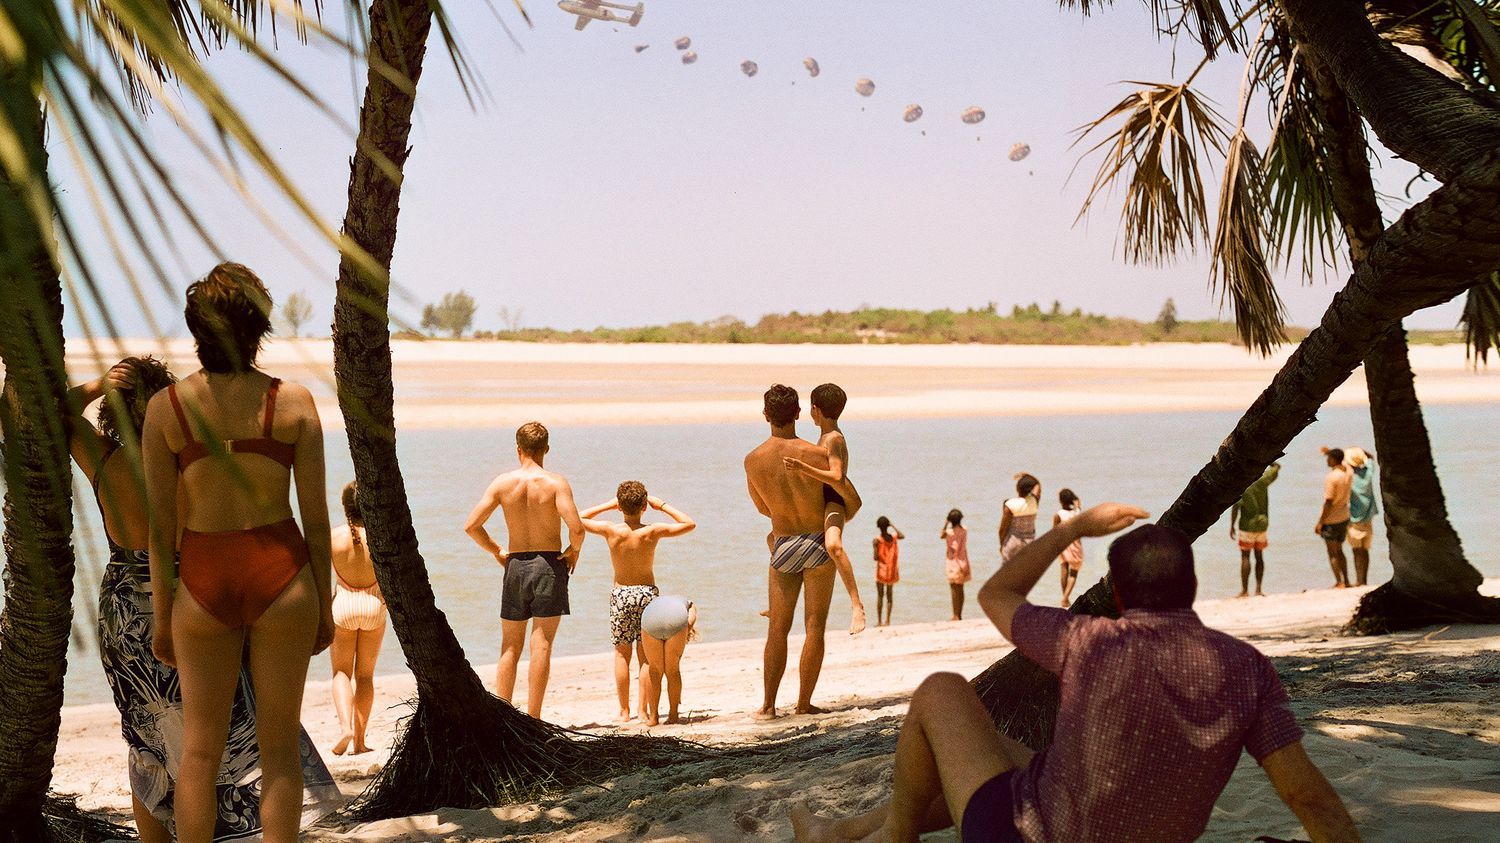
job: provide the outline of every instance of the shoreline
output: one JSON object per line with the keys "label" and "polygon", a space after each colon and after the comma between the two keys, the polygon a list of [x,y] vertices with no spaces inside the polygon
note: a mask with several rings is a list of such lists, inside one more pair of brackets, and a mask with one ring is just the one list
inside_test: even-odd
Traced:
{"label": "shoreline", "polygon": [[[1124,346],[939,345],[778,345],[526,343],[497,341],[401,340],[393,342],[397,426],[406,430],[508,427],[532,419],[569,426],[757,422],[764,386],[781,380],[803,389],[821,381],[836,380],[849,392],[851,417],[881,420],[1244,410],[1262,392],[1293,349],[1289,346],[1264,359],[1228,344],[1165,343]],[[1426,404],[1500,404],[1500,379],[1472,367],[1461,345],[1413,346],[1411,356],[1420,398]],[[268,341],[260,362],[267,368],[303,383],[314,392],[326,430],[342,428],[333,379],[331,341],[324,339]],[[178,373],[196,370],[190,340],[121,341],[120,350],[163,354]],[[1361,370],[1332,395],[1329,406],[1361,406],[1368,400]],[[76,345],[67,359],[76,379],[97,374],[101,363]]]}
{"label": "shoreline", "polygon": [[[873,628],[854,638],[832,629],[816,701],[829,713],[755,721],[751,713],[760,700],[762,638],[689,645],[684,660],[684,725],[652,727],[611,722],[617,711],[610,652],[554,658],[544,717],[588,732],[668,735],[718,746],[757,744],[796,737],[828,742],[816,759],[766,769],[744,760],[738,781],[727,773],[706,783],[677,775],[669,788],[686,801],[665,800],[656,772],[628,773],[599,790],[587,788],[527,804],[468,811],[448,810],[347,829],[317,830],[311,840],[440,840],[449,839],[562,841],[584,839],[728,840],[747,811],[766,834],[783,827],[788,800],[808,799],[821,808],[850,804],[850,790],[879,795],[889,784],[888,750],[913,688],[929,674],[947,669],[971,677],[1012,649],[986,620],[977,618]],[[1500,776],[1477,760],[1500,750],[1500,701],[1485,695],[1480,676],[1500,665],[1500,632],[1493,627],[1448,627],[1380,637],[1342,637],[1337,631],[1366,589],[1322,590],[1201,601],[1194,606],[1206,624],[1246,639],[1278,663],[1313,754],[1365,824],[1379,818],[1374,802],[1403,798],[1409,810],[1456,811],[1461,821],[1483,823],[1481,811],[1500,811]],[[82,794],[84,808],[126,815],[129,801],[117,714],[110,703],[65,708],[54,783],[58,791]],[[380,768],[414,685],[409,673],[378,676],[368,755],[336,757],[327,750],[337,737],[325,656],[314,658],[304,704],[304,723],[347,797],[359,792]],[[1244,840],[1263,832],[1298,837],[1294,819],[1277,801],[1254,762],[1245,757],[1218,806],[1207,840]],[[1435,733],[1420,755],[1401,737],[1416,724]],[[788,707],[796,695],[795,656],[778,700]],[[1408,779],[1430,784],[1422,802],[1391,783]],[[701,803],[712,815],[700,820],[681,808]],[[492,684],[493,663],[475,667],[487,687]],[[526,669],[520,668],[515,699],[525,700]],[[1485,581],[1485,593],[1500,594],[1500,577]],[[789,643],[794,655],[802,637],[794,634]],[[774,809],[754,808],[769,799]]]}

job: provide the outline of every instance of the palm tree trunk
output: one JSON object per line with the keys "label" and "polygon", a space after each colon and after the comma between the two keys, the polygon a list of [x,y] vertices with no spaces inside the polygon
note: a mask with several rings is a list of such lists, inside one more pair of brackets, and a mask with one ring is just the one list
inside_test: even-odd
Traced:
{"label": "palm tree trunk", "polygon": [[[74,560],[70,541],[72,527],[70,469],[62,408],[67,387],[63,353],[61,281],[49,249],[50,221],[33,210],[25,178],[11,177],[0,182],[0,359],[6,370],[0,397],[0,430],[6,488],[4,502],[5,604],[0,616],[0,841],[34,841],[51,839],[44,809],[59,732],[68,642],[71,627]],[[8,73],[0,77],[0,106],[7,110],[10,125],[32,128],[21,134],[33,184],[45,194],[47,161],[41,108],[25,79]]]}
{"label": "palm tree trunk", "polygon": [[[1316,413],[1382,337],[1412,312],[1455,298],[1481,279],[1481,270],[1500,265],[1500,149],[1477,157],[1470,167],[1405,214],[1382,234],[1326,310],[1320,325],[1303,340],[1267,388],[1249,408],[1212,457],[1158,521],[1196,538],[1208,530],[1270,463],[1280,458],[1291,441],[1316,418]],[[1035,749],[1050,743],[1056,696],[1056,678],[1013,651],[972,680],[998,727]],[[1112,593],[1107,576],[1074,602],[1072,612],[1114,616]],[[1050,694],[1053,702],[1037,705]]]}
{"label": "palm tree trunk", "polygon": [[[1405,333],[1398,323],[1380,336],[1367,353],[1364,363],[1393,580],[1363,599],[1349,625],[1354,632],[1376,633],[1446,621],[1471,621],[1500,618],[1494,604],[1477,594],[1483,576],[1466,560],[1460,540],[1450,523],[1410,365]],[[1330,152],[1325,162],[1335,208],[1343,224],[1353,266],[1359,266],[1374,246],[1384,229],[1369,163],[1368,145],[1357,113],[1334,77],[1313,58],[1305,63]]]}
{"label": "palm tree trunk", "polygon": [[407,159],[412,113],[433,13],[428,0],[373,0],[369,18],[369,72],[356,151],[353,158],[344,231],[354,247],[341,255],[334,320],[335,374],[375,570],[406,660],[417,681],[417,704],[380,775],[348,811],[349,818],[364,820],[406,815],[445,806],[473,808],[499,804],[547,788],[580,783],[628,764],[662,765],[688,755],[678,742],[619,738],[575,740],[567,731],[527,716],[485,690],[435,600],[418,543],[397,456],[389,322],[389,270],[396,240],[402,169]]}

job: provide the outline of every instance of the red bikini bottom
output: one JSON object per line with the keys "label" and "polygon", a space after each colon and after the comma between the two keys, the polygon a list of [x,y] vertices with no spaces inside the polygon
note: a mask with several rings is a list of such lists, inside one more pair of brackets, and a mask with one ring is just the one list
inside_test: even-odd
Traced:
{"label": "red bikini bottom", "polygon": [[218,621],[231,628],[248,628],[266,611],[310,560],[307,545],[295,520],[289,519],[245,530],[203,533],[184,529],[181,540],[179,576],[193,598]]}

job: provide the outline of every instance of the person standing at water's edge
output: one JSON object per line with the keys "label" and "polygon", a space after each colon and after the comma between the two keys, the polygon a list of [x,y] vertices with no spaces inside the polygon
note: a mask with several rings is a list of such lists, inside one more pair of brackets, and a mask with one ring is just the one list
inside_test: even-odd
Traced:
{"label": "person standing at water's edge", "polygon": [[847,520],[855,515],[861,505],[857,491],[848,479],[849,451],[846,438],[838,423],[847,402],[847,396],[843,389],[830,382],[815,387],[810,396],[811,418],[821,431],[817,445],[827,450],[829,469],[818,469],[795,457],[785,457],[784,463],[788,469],[802,472],[824,483],[825,547],[837,570],[851,601],[851,635],[861,633],[866,625],[866,612],[859,594],[852,563],[844,547],[843,536]]}
{"label": "person standing at water's edge", "polygon": [[1343,544],[1348,534],[1350,523],[1350,501],[1352,485],[1352,472],[1344,463],[1344,452],[1340,449],[1322,448],[1329,470],[1324,482],[1324,498],[1315,532],[1325,542],[1330,566],[1335,579],[1334,588],[1347,588],[1349,584],[1347,559],[1343,549]]}
{"label": "person standing at water's edge", "polygon": [[[302,386],[271,377],[255,367],[262,340],[270,331],[271,299],[262,281],[244,265],[224,262],[187,288],[185,316],[203,370],[155,394],[147,408],[143,440],[144,471],[150,512],[150,569],[156,622],[153,649],[161,661],[178,667],[184,711],[178,785],[174,800],[179,842],[200,843],[212,839],[219,814],[217,785],[242,664],[247,652],[254,692],[255,738],[261,754],[261,819],[266,842],[283,843],[296,839],[303,810],[303,774],[300,713],[309,660],[334,638],[330,581],[330,526],[327,506],[323,432],[312,394]],[[293,513],[291,495],[294,480],[300,527]]]}
{"label": "person standing at water's edge", "polygon": [[[1061,608],[1068,608],[1071,603],[1071,595],[1075,587],[1084,559],[1082,543],[1080,539],[1068,545],[1059,558],[1062,595]],[[1071,489],[1064,488],[1059,493],[1059,510],[1054,516],[1053,525],[1054,529],[1069,521],[1081,511],[1081,501]]]}
{"label": "person standing at water's edge", "polygon": [[[465,532],[500,563],[504,573],[501,602],[502,643],[496,677],[496,695],[510,702],[513,691],[528,620],[531,624],[528,714],[539,719],[549,677],[551,650],[563,615],[569,614],[568,580],[576,565],[585,534],[567,478],[542,467],[550,446],[548,428],[535,421],[521,426],[515,434],[518,469],[495,477],[465,522]],[[507,554],[491,537],[484,526],[497,507],[503,511],[510,550]],[[569,545],[563,549],[559,527],[567,526]]]}
{"label": "person standing at water's edge", "polygon": [[899,580],[899,541],[905,538],[904,534],[890,522],[886,516],[880,516],[876,523],[879,533],[872,541],[873,559],[876,564],[877,604],[877,626],[890,626],[893,608],[893,587]]}
{"label": "person standing at water's edge", "polygon": [[1229,533],[1231,540],[1236,540],[1240,551],[1242,589],[1238,597],[1249,597],[1249,581],[1251,569],[1251,555],[1254,554],[1255,596],[1264,596],[1262,589],[1265,566],[1264,552],[1268,546],[1269,514],[1269,487],[1279,477],[1280,463],[1274,463],[1264,471],[1262,476],[1248,487],[1237,502],[1231,508]]}
{"label": "person standing at water's edge", "polygon": [[1000,552],[1003,561],[1008,561],[1036,537],[1036,522],[1042,490],[1039,481],[1032,475],[1025,472],[1015,475],[1017,496],[1006,501],[1002,509],[1002,516],[998,533]]}
{"label": "person standing at water's edge", "polygon": [[365,528],[360,511],[357,484],[352,481],[343,488],[341,498],[346,524],[335,528],[331,540],[334,586],[333,611],[336,628],[334,641],[330,649],[334,701],[342,735],[333,748],[334,755],[342,755],[347,751],[357,754],[370,752],[365,737],[374,698],[374,671],[387,624],[387,610],[376,579],[373,562],[365,537]]}
{"label": "person standing at water's edge", "polygon": [[[641,626],[642,613],[659,594],[654,575],[655,553],[660,539],[684,535],[696,528],[695,522],[686,514],[648,493],[639,481],[625,481],[618,486],[615,498],[585,510],[581,515],[584,530],[604,537],[608,545],[615,579],[608,601],[612,643],[615,649],[615,680],[620,707],[619,722],[630,720],[629,687],[631,654],[635,650],[640,678],[640,715],[646,725],[657,725],[653,708],[647,704],[654,686],[647,664]],[[648,506],[672,518],[672,523],[643,524],[642,518]],[[620,510],[624,523],[596,520],[597,516],[612,509]]]}
{"label": "person standing at water's edge", "polygon": [[1350,519],[1348,538],[1353,557],[1356,586],[1367,586],[1371,547],[1373,542],[1373,519],[1379,513],[1378,498],[1375,487],[1374,467],[1370,463],[1374,457],[1361,448],[1352,447],[1345,450],[1345,461],[1351,472]]}
{"label": "person standing at water's edge", "polygon": [[952,610],[952,620],[957,621],[962,619],[962,612],[965,600],[965,584],[973,578],[967,550],[967,529],[962,526],[963,513],[956,508],[951,510],[946,518],[940,536],[945,542],[945,568],[946,578],[949,585]]}
{"label": "person standing at water's edge", "polygon": [[776,698],[787,661],[787,641],[799,596],[805,590],[804,628],[806,633],[799,665],[800,682],[796,713],[822,713],[811,701],[824,657],[826,625],[835,571],[825,547],[823,482],[802,472],[786,470],[784,459],[790,456],[818,469],[828,468],[828,451],[798,437],[794,426],[801,413],[797,391],[777,383],[764,394],[764,417],[771,427],[770,436],[746,456],[744,464],[749,494],[758,511],[772,521],[771,556],[768,574],[769,620],[763,667],[764,699],[756,717],[776,717]]}

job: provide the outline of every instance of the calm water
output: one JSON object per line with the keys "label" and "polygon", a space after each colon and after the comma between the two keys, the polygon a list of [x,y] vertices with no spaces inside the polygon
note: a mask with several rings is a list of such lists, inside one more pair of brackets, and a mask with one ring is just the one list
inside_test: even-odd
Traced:
{"label": "calm water", "polygon": [[[969,588],[969,613],[979,583],[999,565],[995,535],[1002,501],[1013,492],[1013,474],[1030,470],[1044,483],[1043,518],[1049,525],[1059,488],[1070,487],[1088,504],[1108,500],[1127,501],[1160,513],[1210,455],[1238,417],[1234,412],[898,421],[848,421],[852,472],[866,503],[847,538],[865,600],[873,614],[875,595],[869,545],[876,516],[887,515],[905,532],[894,622],[940,621],[950,616],[939,528],[950,507],[964,510],[976,580]],[[570,476],[580,508],[610,498],[618,481],[632,479],[696,517],[697,532],[662,544],[656,565],[663,591],[689,596],[700,604],[700,627],[707,641],[755,637],[764,634],[767,523],[746,498],[741,457],[765,436],[765,424],[583,428],[553,430],[548,467]],[[511,430],[412,430],[400,434],[399,447],[419,536],[438,600],[473,663],[490,664],[497,658],[502,571],[462,533],[462,522],[490,478],[514,464]],[[1290,447],[1272,496],[1272,521],[1266,589],[1273,592],[1327,587],[1331,581],[1321,543],[1311,532],[1321,501],[1323,465],[1318,445],[1372,444],[1367,413],[1358,408],[1330,408]],[[1487,406],[1433,406],[1426,410],[1453,518],[1473,562],[1488,576],[1500,575],[1500,493],[1490,476],[1500,451],[1492,435],[1496,410]],[[607,602],[611,570],[603,541],[588,540],[572,584],[572,616],[564,620],[555,648],[559,656],[609,650]],[[1238,592],[1238,551],[1228,539],[1225,519],[1197,544],[1201,598],[1227,597]],[[75,636],[67,683],[70,705],[109,700],[90,635]],[[79,541],[81,557],[80,619],[92,618],[103,545],[91,499],[85,498]],[[329,442],[330,503],[337,519],[337,491],[353,475],[345,441],[339,432]],[[1104,541],[1086,542],[1082,588],[1103,574]],[[404,669],[396,638],[387,637],[380,672]],[[1053,603],[1061,594],[1055,573],[1043,577],[1033,599]],[[1382,535],[1378,531],[1372,582],[1389,578]],[[847,626],[848,602],[837,590],[830,624]],[[318,659],[312,674],[326,674],[326,660]]]}

